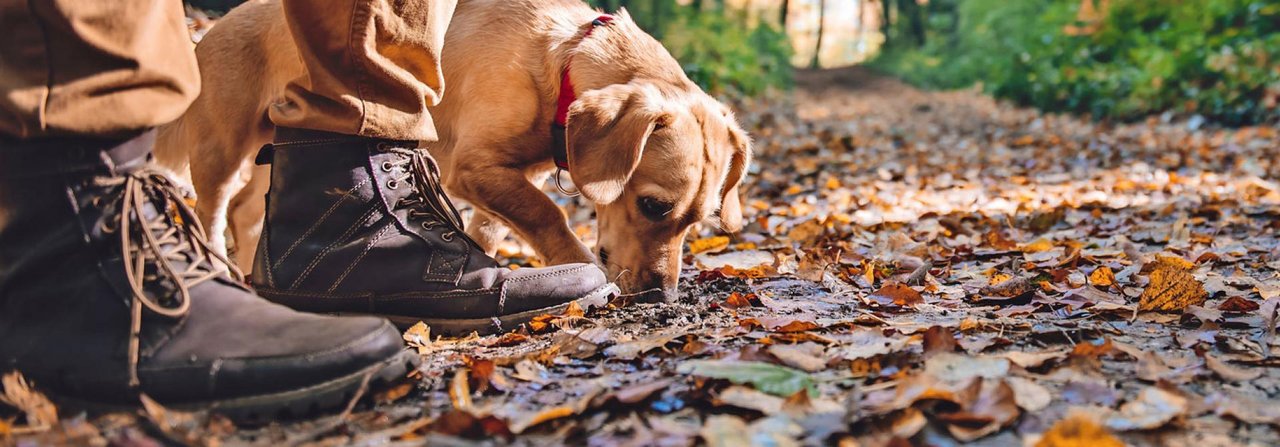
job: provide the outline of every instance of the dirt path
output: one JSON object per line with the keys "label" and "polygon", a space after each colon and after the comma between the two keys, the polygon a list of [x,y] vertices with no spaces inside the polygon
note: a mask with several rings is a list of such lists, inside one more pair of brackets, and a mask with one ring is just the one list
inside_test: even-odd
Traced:
{"label": "dirt path", "polygon": [[428,360],[415,377],[396,389],[370,390],[378,404],[342,417],[237,432],[202,415],[178,415],[180,424],[121,414],[68,423],[38,439],[128,440],[165,436],[186,441],[339,445],[495,442],[531,445],[829,444],[844,440],[863,445],[1017,445],[1077,439],[1087,445],[1115,445],[1113,436],[1135,445],[1277,445],[1280,413],[1271,403],[1280,393],[1273,338],[1280,269],[1280,140],[1274,127],[1216,131],[1185,122],[1111,126],[1008,107],[971,91],[928,94],[858,68],[798,73],[795,96],[785,100],[748,100],[737,109],[756,139],[757,159],[746,189],[749,226],[733,239],[705,236],[691,241],[681,302],[665,305],[624,305],[546,318],[507,336],[440,341],[418,331],[405,335]]}

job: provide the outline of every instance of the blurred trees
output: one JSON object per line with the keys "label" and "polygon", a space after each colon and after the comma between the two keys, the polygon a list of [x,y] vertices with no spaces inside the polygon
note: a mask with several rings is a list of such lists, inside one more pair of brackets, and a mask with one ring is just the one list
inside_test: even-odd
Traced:
{"label": "blurred trees", "polygon": [[[752,16],[751,10],[730,5],[724,0],[689,0],[685,2],[674,0],[587,0],[588,4],[611,13],[625,7],[635,21],[649,33],[662,41],[664,45],[681,64],[692,80],[713,93],[756,95],[770,88],[784,88],[790,86],[793,69],[790,62],[793,51],[783,27],[771,17]],[[781,20],[786,13],[780,12],[777,18]]]}
{"label": "blurred trees", "polygon": [[[1232,125],[1280,120],[1280,0],[930,0],[923,6],[916,0],[883,0],[887,43],[874,65],[916,84],[938,88],[954,88],[977,84],[996,96],[1048,110],[1091,114],[1097,118],[1133,119],[1169,111],[1181,114],[1197,114]],[[913,38],[917,31],[912,8],[922,11],[923,35]]]}

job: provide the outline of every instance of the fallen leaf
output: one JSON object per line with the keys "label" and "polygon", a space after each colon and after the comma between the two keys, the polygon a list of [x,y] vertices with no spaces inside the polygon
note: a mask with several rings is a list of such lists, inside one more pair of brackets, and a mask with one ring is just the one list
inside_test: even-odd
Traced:
{"label": "fallen leaf", "polygon": [[1005,380],[1013,390],[1014,394],[1014,399],[1017,405],[1024,410],[1030,412],[1037,412],[1047,407],[1052,401],[1052,396],[1049,390],[1033,381],[1022,377],[1008,377]]}
{"label": "fallen leaf", "polygon": [[1229,312],[1251,312],[1259,309],[1261,307],[1258,303],[1239,296],[1232,296],[1218,306],[1218,310]]}
{"label": "fallen leaf", "polygon": [[1072,351],[1068,349],[1058,349],[1038,352],[1029,352],[1013,351],[1000,354],[1000,356],[1005,358],[1014,364],[1026,369],[1032,369],[1037,368],[1048,362],[1061,360],[1067,358]]}
{"label": "fallen leaf", "polygon": [[1115,276],[1112,270],[1106,266],[1099,266],[1088,276],[1089,284],[1101,287],[1109,287],[1115,284]]}
{"label": "fallen leaf", "polygon": [[1192,275],[1191,270],[1194,265],[1180,258],[1160,256],[1156,262],[1150,275],[1150,283],[1140,296],[1139,311],[1181,311],[1190,306],[1203,304],[1208,297],[1203,285]]}
{"label": "fallen leaf", "polygon": [[1273,426],[1280,426],[1280,406],[1276,405],[1273,399],[1261,400],[1233,393],[1225,393],[1219,392],[1206,397],[1204,404],[1219,416],[1228,416],[1247,423],[1256,424],[1269,424]]}
{"label": "fallen leaf", "polygon": [[448,389],[448,393],[454,409],[461,411],[471,411],[473,404],[469,382],[469,370],[466,368],[461,368],[456,371]]}
{"label": "fallen leaf", "polygon": [[994,381],[975,381],[975,387],[979,390],[975,400],[960,412],[939,414],[936,419],[948,423],[948,431],[961,442],[970,442],[992,434],[1016,420],[1021,413],[1016,403],[1013,390],[1003,379]]}
{"label": "fallen leaf", "polygon": [[797,344],[781,344],[769,346],[766,350],[788,366],[810,372],[816,372],[826,368],[827,362],[823,357],[824,347],[815,343],[808,342]]}
{"label": "fallen leaf", "polygon": [[1186,398],[1154,386],[1145,388],[1140,392],[1136,399],[1123,404],[1117,413],[1110,416],[1105,423],[1108,428],[1119,431],[1148,430],[1161,427],[1173,420],[1186,414],[1189,404]]}
{"label": "fallen leaf", "polygon": [[408,346],[415,348],[421,356],[429,353],[433,350],[430,332],[430,327],[423,322],[419,321],[404,332],[403,337]]}
{"label": "fallen leaf", "polygon": [[989,378],[987,379],[1002,378],[1008,374],[1010,362],[1006,358],[996,357],[987,357],[971,356],[953,353],[939,353],[925,361],[924,372],[945,381],[956,382],[976,377]]}
{"label": "fallen leaf", "polygon": [[1106,428],[1099,424],[1097,418],[1086,412],[1073,410],[1046,431],[1034,447],[1125,447],[1124,443],[1111,434]]}
{"label": "fallen leaf", "polygon": [[893,305],[899,307],[913,307],[924,302],[923,298],[920,293],[905,284],[895,282],[891,282],[884,285],[879,289],[871,294],[869,298],[883,305]]}
{"label": "fallen leaf", "polygon": [[707,252],[720,251],[727,247],[731,241],[728,236],[714,236],[695,240],[689,243],[689,250],[690,254],[697,254]]}
{"label": "fallen leaf", "polygon": [[707,418],[699,433],[707,447],[738,447],[752,445],[747,424],[741,418],[730,415],[714,415]]}
{"label": "fallen leaf", "polygon": [[727,360],[692,360],[681,363],[676,370],[682,374],[729,380],[736,384],[750,384],[760,391],[780,396],[789,396],[801,390],[807,390],[812,396],[816,396],[817,392],[813,379],[804,372],[794,369],[762,362]]}
{"label": "fallen leaf", "polygon": [[0,401],[22,412],[30,429],[37,431],[48,429],[58,424],[59,419],[57,408],[46,396],[33,388],[19,372],[14,371],[4,374],[0,379]]}
{"label": "fallen leaf", "polygon": [[1248,369],[1234,366],[1219,359],[1211,354],[1206,352],[1203,357],[1206,367],[1223,379],[1229,382],[1248,382],[1262,376],[1263,371],[1259,369]]}
{"label": "fallen leaf", "polygon": [[661,333],[641,339],[617,344],[609,347],[603,351],[606,356],[623,360],[633,360],[650,351],[664,347],[671,342],[687,334],[685,331],[674,331],[676,332]]}
{"label": "fallen leaf", "polygon": [[646,400],[655,393],[667,389],[675,380],[670,378],[635,384],[619,390],[615,392],[614,396],[619,402],[627,404],[634,404]]}
{"label": "fallen leaf", "polygon": [[941,326],[932,326],[925,331],[923,338],[923,342],[924,356],[927,358],[939,353],[946,353],[955,352],[957,345],[957,340],[949,328]]}

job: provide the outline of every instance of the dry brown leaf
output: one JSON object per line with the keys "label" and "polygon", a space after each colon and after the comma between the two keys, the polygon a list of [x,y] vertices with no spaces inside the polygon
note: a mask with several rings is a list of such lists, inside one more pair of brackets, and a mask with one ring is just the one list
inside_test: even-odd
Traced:
{"label": "dry brown leaf", "polygon": [[419,354],[429,354],[433,349],[433,345],[430,332],[430,327],[423,322],[420,321],[404,332],[402,336],[408,346],[415,348]]}
{"label": "dry brown leaf", "polygon": [[37,431],[50,428],[57,424],[59,420],[57,408],[46,396],[33,388],[19,372],[15,371],[5,374],[0,379],[0,401],[22,412],[30,429]]}
{"label": "dry brown leaf", "polygon": [[1096,418],[1087,412],[1079,411],[1072,411],[1064,418],[1055,423],[1040,439],[1034,447],[1124,447],[1125,444],[1109,432],[1106,428],[1099,424]]}
{"label": "dry brown leaf", "polygon": [[1183,415],[1188,411],[1189,403],[1186,398],[1172,392],[1153,386],[1142,390],[1135,400],[1130,401],[1121,406],[1118,413],[1112,415],[1105,421],[1108,428],[1119,431],[1144,430],[1156,429]]}
{"label": "dry brown leaf", "polygon": [[1246,382],[1259,378],[1263,373],[1262,369],[1253,368],[1249,369],[1234,366],[1217,358],[1211,354],[1206,352],[1204,355],[1205,366],[1223,379],[1230,382]]}
{"label": "dry brown leaf", "polygon": [[948,423],[948,431],[961,442],[970,442],[989,435],[1014,422],[1021,413],[1016,403],[1013,390],[1004,380],[989,380],[987,381],[975,381],[974,388],[978,389],[976,399],[960,412],[937,415],[936,419]]}
{"label": "dry brown leaf", "polygon": [[1156,311],[1179,312],[1190,306],[1203,304],[1208,299],[1208,294],[1205,290],[1203,284],[1192,275],[1191,270],[1195,265],[1180,258],[1165,256],[1159,256],[1150,275],[1150,283],[1140,296],[1139,311]]}
{"label": "dry brown leaf", "polygon": [[1260,305],[1256,302],[1239,296],[1231,296],[1218,306],[1218,310],[1229,312],[1251,312],[1259,309]]}
{"label": "dry brown leaf", "polygon": [[1091,285],[1103,287],[1109,287],[1115,284],[1115,276],[1113,271],[1107,266],[1100,266],[1093,271],[1088,277],[1089,282]]}
{"label": "dry brown leaf", "polygon": [[461,368],[456,371],[448,389],[448,393],[454,409],[461,411],[471,411],[473,404],[469,382],[469,370],[466,368]]}
{"label": "dry brown leaf", "polygon": [[1065,359],[1071,352],[1071,350],[1065,349],[1059,349],[1037,352],[1027,352],[1013,351],[1001,354],[1000,355],[1015,364],[1023,368],[1032,369],[1039,367],[1047,362]]}
{"label": "dry brown leaf", "polygon": [[920,293],[905,284],[895,282],[891,282],[882,286],[881,288],[870,295],[871,299],[883,305],[893,305],[899,307],[913,307],[924,302],[923,298]]}
{"label": "dry brown leaf", "polygon": [[708,252],[720,251],[727,247],[731,241],[728,236],[714,236],[695,240],[689,243],[689,254],[696,254]]}
{"label": "dry brown leaf", "polygon": [[778,344],[769,346],[766,351],[775,356],[786,365],[809,372],[817,372],[826,368],[827,362],[824,357],[824,347],[815,343],[807,342],[799,344]]}

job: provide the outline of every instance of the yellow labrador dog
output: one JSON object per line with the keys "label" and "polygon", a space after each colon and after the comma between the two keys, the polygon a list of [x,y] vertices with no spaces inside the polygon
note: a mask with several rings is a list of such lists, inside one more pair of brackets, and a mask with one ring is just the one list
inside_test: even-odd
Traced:
{"label": "yellow labrador dog", "polygon": [[[624,11],[615,16],[602,15],[576,0],[461,0],[447,32],[442,59],[446,89],[442,101],[430,109],[441,140],[424,145],[440,163],[447,193],[472,204],[477,210],[467,232],[492,255],[510,227],[548,263],[599,262],[626,293],[645,293],[647,298],[673,299],[678,280],[684,236],[693,224],[704,221],[730,232],[740,229],[742,218],[738,190],[752,155],[750,142],[729,111],[688,79],[677,62],[656,40],[642,31]],[[256,247],[264,211],[263,198],[269,177],[267,168],[252,165],[257,149],[272,140],[274,130],[265,113],[289,81],[304,73],[277,0],[254,0],[230,11],[196,48],[202,70],[203,92],[183,117],[161,130],[157,153],[159,162],[180,173],[188,168],[198,197],[197,210],[217,247],[225,247],[228,225],[236,247]],[[557,157],[597,212],[598,242],[595,254],[574,236],[562,211],[539,188],[555,169]],[[249,266],[253,251],[240,249],[236,262]],[[556,138],[555,122],[563,121],[563,138]]]}

